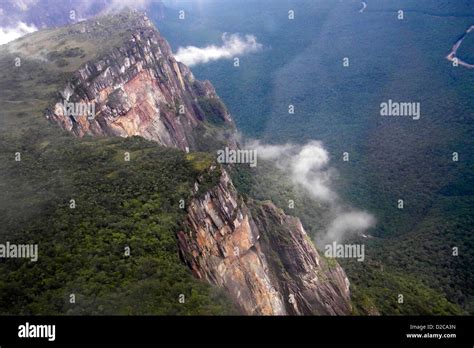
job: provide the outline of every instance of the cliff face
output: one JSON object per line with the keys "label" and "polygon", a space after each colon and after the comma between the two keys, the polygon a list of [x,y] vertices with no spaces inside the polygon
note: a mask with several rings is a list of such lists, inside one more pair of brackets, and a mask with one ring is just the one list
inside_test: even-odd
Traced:
{"label": "cliff face", "polygon": [[336,262],[330,263],[319,255],[306,234],[299,219],[286,215],[271,203],[244,202],[235,189],[227,173],[223,171],[219,184],[201,197],[193,199],[188,209],[188,219],[189,231],[183,231],[178,234],[179,244],[184,259],[196,276],[226,289],[236,303],[245,314],[266,315],[303,315],[307,314],[338,315],[348,314],[351,310],[350,301],[349,282],[344,272]]}
{"label": "cliff face", "polygon": [[[136,30],[131,31],[128,39],[124,41],[121,47],[115,48],[106,56],[94,61],[89,62],[75,72],[61,93],[61,97],[53,108],[45,116],[63,128],[81,137],[85,135],[130,136],[137,135],[170,147],[198,149],[195,129],[207,119],[202,105],[222,105],[213,87],[209,81],[202,82],[195,79],[188,67],[176,61],[167,42],[158,33],[146,16],[138,16],[135,24]],[[80,105],[94,106],[95,114],[87,113],[72,116],[65,107],[65,103],[73,103]],[[232,119],[224,107],[214,107],[213,116],[221,120],[226,125],[233,127]],[[84,26],[84,31],[90,31],[87,27],[89,20]]]}
{"label": "cliff face", "polygon": [[[195,195],[187,209],[187,230],[177,234],[183,260],[187,263],[196,276],[225,289],[245,314],[282,315],[321,314],[333,315],[350,313],[349,284],[344,272],[334,260],[330,262],[319,256],[298,219],[286,215],[271,203],[244,202],[224,169],[215,167],[209,170],[223,170],[218,184],[206,192],[199,192],[200,182],[196,183]],[[236,147],[233,121],[210,83],[197,81],[187,67],[175,60],[168,45],[145,16],[138,16],[133,29],[118,48],[114,48],[102,58],[89,61],[73,74],[54,107],[46,113],[47,118],[79,137],[86,135],[107,136],[140,136],[166,146],[187,150],[215,150],[216,135],[220,134],[226,146]],[[96,114],[91,118],[86,114],[69,116],[65,103],[94,104]],[[92,35],[88,25],[97,25],[87,21],[83,30]],[[209,136],[209,129],[214,130]]]}

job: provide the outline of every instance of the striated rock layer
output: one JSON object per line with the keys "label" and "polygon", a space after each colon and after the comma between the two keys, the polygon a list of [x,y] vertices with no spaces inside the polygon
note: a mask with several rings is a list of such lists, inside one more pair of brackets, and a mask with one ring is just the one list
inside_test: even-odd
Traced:
{"label": "striated rock layer", "polygon": [[223,171],[218,185],[199,198],[193,199],[188,209],[187,223],[190,231],[183,231],[178,234],[179,243],[183,258],[196,276],[226,289],[232,298],[244,313],[255,315],[306,315],[310,314],[337,315],[347,314],[351,312],[349,282],[343,270],[333,259],[331,263],[320,256],[309,239],[299,219],[286,215],[270,202],[258,203],[250,201],[246,203],[238,194],[226,172]]}

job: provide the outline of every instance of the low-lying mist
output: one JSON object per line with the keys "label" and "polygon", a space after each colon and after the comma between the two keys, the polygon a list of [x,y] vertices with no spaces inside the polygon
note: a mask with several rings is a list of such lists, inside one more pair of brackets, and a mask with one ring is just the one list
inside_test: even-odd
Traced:
{"label": "low-lying mist", "polygon": [[271,145],[263,144],[259,141],[251,141],[246,144],[247,148],[256,149],[259,157],[263,159],[273,161],[277,167],[288,175],[292,182],[305,190],[311,198],[319,202],[329,205],[330,223],[316,236],[315,243],[320,247],[334,242],[338,243],[349,237],[361,234],[376,224],[376,218],[368,212],[352,208],[347,208],[335,191],[331,187],[331,182],[337,170],[329,166],[329,155],[320,141],[313,140],[303,145],[289,143],[282,145]]}

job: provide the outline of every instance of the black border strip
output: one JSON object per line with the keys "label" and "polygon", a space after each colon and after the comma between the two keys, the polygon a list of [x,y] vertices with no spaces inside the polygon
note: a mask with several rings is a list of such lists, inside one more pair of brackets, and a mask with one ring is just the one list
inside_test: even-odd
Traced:
{"label": "black border strip", "polygon": [[[216,345],[237,344],[242,345],[255,344],[259,345],[274,344],[296,345],[309,344],[313,346],[341,344],[346,345],[366,344],[425,345],[463,345],[472,347],[474,342],[474,324],[472,316],[452,316],[438,317],[416,316],[340,317],[254,317],[235,316],[211,317],[142,316],[132,317],[110,316],[64,316],[60,317],[40,316],[0,316],[0,348],[7,348],[11,345],[21,345],[98,344],[131,345],[154,344]],[[56,333],[55,342],[50,342],[45,338],[18,338],[19,326],[27,323],[39,325],[54,324]],[[410,325],[433,325],[433,330],[426,329],[420,333],[455,333],[457,338],[407,338],[407,334],[421,332],[410,328]],[[442,325],[456,325],[455,329],[445,329]]]}

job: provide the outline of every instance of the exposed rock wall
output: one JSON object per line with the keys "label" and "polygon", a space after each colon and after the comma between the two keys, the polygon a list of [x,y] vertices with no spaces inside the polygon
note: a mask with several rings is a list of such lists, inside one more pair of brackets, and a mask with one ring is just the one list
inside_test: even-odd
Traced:
{"label": "exposed rock wall", "polygon": [[338,315],[349,314],[351,310],[350,301],[349,282],[343,270],[335,261],[330,263],[320,256],[307,236],[299,219],[286,215],[270,202],[261,203],[245,202],[238,194],[226,172],[223,171],[219,184],[201,197],[193,199],[189,207],[187,220],[189,231],[181,231],[178,236],[180,247],[184,259],[196,276],[226,289],[243,313],[255,315],[300,315],[307,314]]}
{"label": "exposed rock wall", "polygon": [[[145,15],[137,18],[136,30],[132,31],[121,47],[117,48],[101,59],[90,61],[78,70],[61,93],[61,97],[53,108],[47,112],[47,118],[57,123],[63,128],[81,137],[85,135],[128,136],[138,135],[163,145],[183,149],[197,149],[194,129],[207,118],[200,105],[200,100],[219,99],[210,81],[197,81],[187,66],[176,61],[166,40],[161,37]],[[65,103],[94,104],[95,114],[70,115],[64,105]],[[216,110],[223,123],[233,127],[232,119],[227,111]]]}

